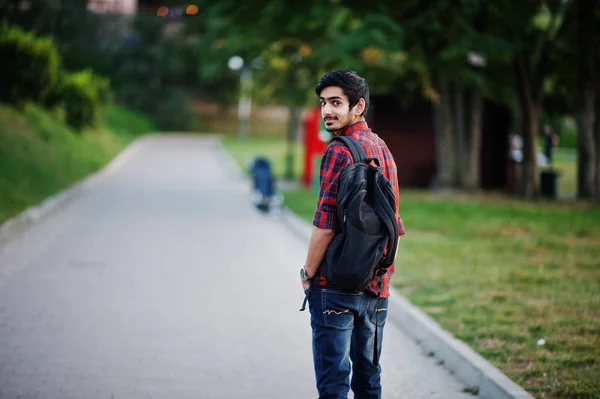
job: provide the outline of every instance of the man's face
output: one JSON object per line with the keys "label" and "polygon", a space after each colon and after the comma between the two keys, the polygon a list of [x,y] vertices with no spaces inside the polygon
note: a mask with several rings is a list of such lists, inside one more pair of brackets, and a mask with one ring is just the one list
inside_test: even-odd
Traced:
{"label": "man's face", "polygon": [[348,98],[340,87],[331,86],[323,89],[320,94],[321,110],[321,115],[325,124],[326,130],[330,132],[338,133],[343,129],[358,120],[362,111],[361,107],[364,102],[362,100],[350,110]]}

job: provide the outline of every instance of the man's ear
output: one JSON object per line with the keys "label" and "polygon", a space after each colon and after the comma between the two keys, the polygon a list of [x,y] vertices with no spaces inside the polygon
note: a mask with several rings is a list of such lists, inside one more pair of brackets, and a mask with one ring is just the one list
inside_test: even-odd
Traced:
{"label": "man's ear", "polygon": [[365,109],[365,105],[366,105],[364,98],[360,98],[358,102],[354,107],[353,111],[354,115],[359,116],[362,114]]}

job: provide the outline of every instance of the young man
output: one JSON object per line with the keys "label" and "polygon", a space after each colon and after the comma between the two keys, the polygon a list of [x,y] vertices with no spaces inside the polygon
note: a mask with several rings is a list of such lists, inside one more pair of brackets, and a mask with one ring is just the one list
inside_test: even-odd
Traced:
{"label": "young man", "polygon": [[[393,264],[383,276],[383,284],[379,285],[376,276],[363,292],[350,292],[342,291],[328,285],[320,266],[329,245],[339,229],[339,222],[336,213],[336,200],[339,176],[344,168],[353,163],[351,152],[341,141],[335,140],[329,144],[325,150],[320,171],[320,194],[313,223],[315,227],[312,233],[305,265],[301,270],[302,286],[308,298],[313,334],[313,356],[319,398],[347,399],[350,387],[354,393],[356,399],[381,398],[380,366],[374,359],[374,346],[377,341],[377,352],[380,356],[389,292],[389,282],[394,270]],[[337,136],[346,135],[357,140],[368,156],[379,160],[382,171],[394,188],[397,208],[398,204],[397,169],[391,153],[383,140],[370,130],[365,120],[369,105],[369,89],[366,81],[351,70],[336,70],[323,75],[316,87],[316,92],[320,99],[322,117],[327,130]],[[397,213],[399,235],[405,234],[402,222]],[[350,381],[351,361],[352,365],[352,381]]]}

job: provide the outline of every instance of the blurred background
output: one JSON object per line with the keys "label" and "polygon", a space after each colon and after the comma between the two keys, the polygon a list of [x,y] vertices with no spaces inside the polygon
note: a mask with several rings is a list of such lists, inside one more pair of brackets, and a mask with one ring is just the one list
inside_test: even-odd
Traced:
{"label": "blurred background", "polygon": [[[0,10],[2,17],[2,101],[23,111],[31,103],[79,131],[132,110],[151,121],[157,130],[219,132],[240,137],[281,138],[305,147],[307,139],[302,123],[311,107],[318,105],[312,88],[322,73],[335,68],[352,68],[368,80],[373,94],[369,123],[388,142],[400,166],[400,183],[407,187],[502,190],[531,198],[539,194],[554,198],[600,198],[600,167],[594,155],[598,146],[597,83],[599,29],[597,0],[505,1],[492,5],[479,1],[425,3],[421,1],[383,2],[374,5],[331,0],[288,4],[282,1],[201,1],[191,4],[168,0],[3,0]],[[300,159],[286,168],[286,178],[296,177],[304,163]]]}
{"label": "blurred background", "polygon": [[242,167],[259,154],[271,160],[277,179],[292,183],[284,187],[286,205],[310,222],[314,210],[320,157],[329,137],[322,129],[314,87],[325,71],[350,67],[368,80],[371,90],[369,126],[387,142],[398,164],[401,193],[400,210],[409,233],[400,251],[402,274],[395,283],[410,299],[537,396],[563,398],[600,397],[600,248],[600,41],[600,0],[459,0],[352,1],[332,0],[283,1],[233,0],[183,2],[172,0],[0,0],[0,223],[103,166],[137,136],[159,132],[220,133],[224,144]]}

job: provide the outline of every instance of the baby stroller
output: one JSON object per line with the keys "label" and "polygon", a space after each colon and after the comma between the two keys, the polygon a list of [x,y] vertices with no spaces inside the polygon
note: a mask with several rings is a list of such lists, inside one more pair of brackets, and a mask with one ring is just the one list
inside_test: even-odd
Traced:
{"label": "baby stroller", "polygon": [[257,157],[251,164],[249,169],[252,177],[252,202],[256,209],[263,213],[269,213],[280,214],[283,202],[283,196],[277,191],[275,179],[270,162],[265,157]]}

